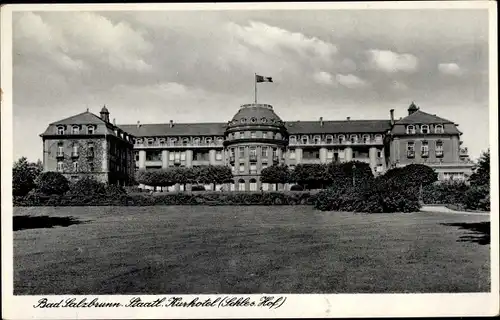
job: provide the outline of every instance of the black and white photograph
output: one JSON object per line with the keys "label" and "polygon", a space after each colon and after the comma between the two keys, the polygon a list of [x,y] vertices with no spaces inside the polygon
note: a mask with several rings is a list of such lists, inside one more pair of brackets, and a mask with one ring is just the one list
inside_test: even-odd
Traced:
{"label": "black and white photograph", "polygon": [[[28,318],[156,317],[307,317],[421,315],[415,306],[428,306],[430,315],[494,315],[498,313],[498,167],[496,3],[479,1],[467,3],[387,3],[255,4],[91,5],[2,6],[2,275],[6,319]],[[407,304],[391,303],[391,295]],[[411,302],[428,297],[431,302]]]}

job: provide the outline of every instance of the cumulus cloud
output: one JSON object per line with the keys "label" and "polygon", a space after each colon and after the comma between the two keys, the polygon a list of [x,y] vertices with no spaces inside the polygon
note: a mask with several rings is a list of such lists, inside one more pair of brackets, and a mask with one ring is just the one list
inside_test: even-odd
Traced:
{"label": "cumulus cloud", "polygon": [[136,72],[150,71],[151,66],[143,59],[143,55],[152,49],[152,45],[146,41],[141,33],[131,28],[128,24],[121,22],[114,24],[106,18],[96,13],[90,12],[60,12],[42,13],[24,12],[19,14],[14,21],[14,40],[16,44],[16,53],[23,55],[37,55],[46,58],[63,69],[85,68],[84,60],[91,60],[116,70],[128,70]]}
{"label": "cumulus cloud", "polygon": [[399,81],[394,81],[391,86],[392,89],[400,91],[408,90],[408,86],[404,83]]}
{"label": "cumulus cloud", "polygon": [[360,78],[352,74],[345,75],[339,74],[336,75],[336,80],[337,80],[339,84],[348,88],[355,88],[364,87],[368,85],[368,83]]}
{"label": "cumulus cloud", "polygon": [[442,63],[438,64],[438,69],[441,73],[451,75],[459,75],[463,72],[462,71],[459,65],[455,63]]}
{"label": "cumulus cloud", "polygon": [[331,85],[335,83],[335,81],[333,77],[329,72],[321,71],[313,74],[313,78],[316,83],[324,85]]}
{"label": "cumulus cloud", "polygon": [[295,32],[291,32],[287,30],[260,22],[254,21],[250,21],[248,26],[242,26],[232,22],[228,23],[227,27],[231,34],[243,42],[258,48],[264,52],[269,53],[273,53],[277,50],[282,52],[291,51],[296,53],[302,57],[318,58],[327,61],[331,59],[338,52],[337,47],[333,44],[326,42],[315,37],[308,37],[301,33]]}
{"label": "cumulus cloud", "polygon": [[402,54],[387,50],[371,49],[373,50],[368,50],[368,54],[371,66],[376,69],[378,69],[388,73],[393,73],[401,71],[404,72],[413,72],[417,70],[418,64],[418,59],[413,55],[405,53]]}

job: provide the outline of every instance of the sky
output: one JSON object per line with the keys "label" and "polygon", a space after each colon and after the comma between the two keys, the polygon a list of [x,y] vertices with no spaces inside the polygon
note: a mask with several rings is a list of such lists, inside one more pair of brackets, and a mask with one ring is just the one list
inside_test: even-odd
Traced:
{"label": "sky", "polygon": [[14,159],[24,156],[33,161],[42,158],[42,141],[39,136],[50,123],[83,112],[88,108],[97,115],[104,104],[118,124],[186,122],[228,122],[242,105],[254,101],[254,73],[273,78],[273,83],[258,84],[258,102],[272,104],[275,111],[284,121],[307,120],[374,119],[389,119],[389,109],[395,109],[396,119],[406,116],[409,104],[413,101],[424,111],[456,122],[463,133],[462,139],[473,159],[489,147],[488,72],[488,14],[486,10],[435,9],[431,10],[387,10],[370,10],[144,11],[15,12],[13,16],[13,81]]}

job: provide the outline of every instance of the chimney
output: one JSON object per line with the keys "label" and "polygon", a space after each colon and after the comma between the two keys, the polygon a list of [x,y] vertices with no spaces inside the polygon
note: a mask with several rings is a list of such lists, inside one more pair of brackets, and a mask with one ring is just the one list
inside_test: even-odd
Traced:
{"label": "chimney", "polygon": [[349,120],[350,122],[350,117],[349,116],[346,118],[348,122]]}
{"label": "chimney", "polygon": [[394,120],[394,109],[392,109],[391,108],[390,113],[391,126],[394,125],[395,121]]}
{"label": "chimney", "polygon": [[320,125],[322,128],[324,124],[323,120],[323,117],[321,117],[319,118],[320,124]]}
{"label": "chimney", "polygon": [[140,128],[141,124],[140,125],[140,121],[137,121],[137,128]]}
{"label": "chimney", "polygon": [[86,108],[86,112],[89,112],[89,108]]}
{"label": "chimney", "polygon": [[173,120],[170,120],[170,128],[172,128],[174,124]]}
{"label": "chimney", "polygon": [[113,118],[113,125],[116,126],[116,120],[117,119]]}

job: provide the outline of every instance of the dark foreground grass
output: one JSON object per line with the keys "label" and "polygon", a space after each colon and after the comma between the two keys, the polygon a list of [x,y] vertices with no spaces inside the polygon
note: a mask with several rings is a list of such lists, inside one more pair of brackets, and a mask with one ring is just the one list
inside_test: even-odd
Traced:
{"label": "dark foreground grass", "polygon": [[306,206],[276,207],[240,207],[181,206],[177,207],[106,207],[14,208],[15,215],[63,217],[78,217],[86,223],[62,227],[22,230],[14,232],[14,294],[101,294],[270,293],[379,293],[424,292],[479,292],[490,291],[489,268],[489,245],[482,245],[475,241],[463,241],[469,230],[460,227],[461,224],[488,222],[489,216],[427,213],[401,214],[361,214],[320,212]]}

